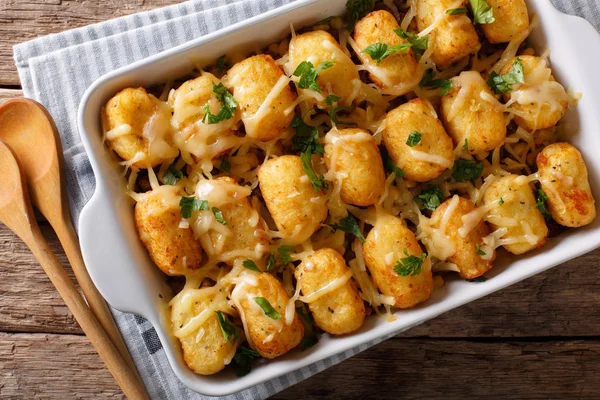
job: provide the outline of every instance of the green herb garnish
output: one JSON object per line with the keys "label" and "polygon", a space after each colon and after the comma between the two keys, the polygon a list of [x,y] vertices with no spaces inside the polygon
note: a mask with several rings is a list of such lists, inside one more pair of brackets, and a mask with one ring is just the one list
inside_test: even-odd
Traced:
{"label": "green herb garnish", "polygon": [[482,276],[471,279],[469,279],[466,281],[474,283],[478,283],[487,281],[487,278],[485,276]]}
{"label": "green herb garnish", "polygon": [[369,13],[374,10],[374,0],[348,0],[346,4],[347,13],[346,14],[346,19],[348,22],[347,27],[348,31],[352,31],[356,23],[362,18]]}
{"label": "green herb garnish", "polygon": [[227,158],[223,157],[219,168],[220,170],[226,172],[230,172],[231,168],[231,165]]}
{"label": "green herb garnish", "polygon": [[404,254],[407,256],[399,260],[394,267],[394,272],[400,276],[415,276],[421,273],[422,265],[423,261],[427,255],[423,252],[419,258],[413,255],[409,255],[407,250],[408,249],[404,248]]}
{"label": "green herb garnish", "polygon": [[211,210],[213,213],[217,221],[223,225],[227,225],[227,221],[224,218],[222,213],[220,209],[216,207],[212,207]]}
{"label": "green herb garnish", "polygon": [[409,136],[406,142],[407,145],[411,147],[413,147],[420,143],[422,138],[423,134],[416,131],[413,131]]}
{"label": "green herb garnish", "polygon": [[171,164],[163,175],[163,180],[165,184],[170,185],[175,185],[179,180],[183,178],[183,172],[175,167],[175,164]]}
{"label": "green herb garnish", "polygon": [[266,315],[272,319],[277,320],[283,317],[282,316],[282,315],[274,309],[271,305],[268,300],[263,297],[255,297],[254,300],[261,308]]}
{"label": "green herb garnish", "polygon": [[420,36],[416,33],[410,32],[405,31],[401,29],[396,29],[394,32],[399,36],[407,40],[410,44],[413,50],[417,56],[421,56],[428,48],[428,35]]}
{"label": "green herb garnish", "polygon": [[493,7],[489,6],[486,0],[469,0],[472,10],[474,18],[473,19],[474,23],[479,24],[490,24],[496,21],[493,14]]}
{"label": "green herb garnish", "polygon": [[233,339],[237,339],[240,335],[240,329],[233,324],[225,315],[222,311],[215,311],[216,316],[217,315],[218,319],[224,339],[228,342]]}
{"label": "green herb garnish", "polygon": [[420,210],[426,209],[431,211],[435,211],[439,207],[443,200],[445,196],[439,185],[430,185],[425,189],[417,196],[414,197],[414,199],[420,206]]}
{"label": "green herb garnish", "polygon": [[217,115],[212,114],[208,103],[204,106],[205,114],[202,120],[203,123],[216,124],[222,121],[232,118],[238,105],[234,97],[222,83],[215,85],[213,82],[213,93],[221,105],[221,109]]}
{"label": "green herb garnish", "polygon": [[246,259],[242,264],[244,267],[253,271],[260,272],[262,272],[255,262],[249,259]]}
{"label": "green herb garnish", "polygon": [[446,10],[446,14],[451,15],[453,15],[466,14],[468,10],[466,10],[468,9],[463,7],[461,8],[455,8]]}
{"label": "green herb garnish", "polygon": [[304,336],[300,343],[301,351],[305,351],[307,349],[312,347],[316,344],[318,343],[318,338],[315,332],[313,331],[309,331],[311,332],[305,332]]}
{"label": "green herb garnish", "polygon": [[204,211],[209,210],[209,205],[207,200],[200,200],[192,196],[190,197],[182,196],[179,203],[180,209],[180,214],[185,218],[191,218],[193,212],[198,211]]}
{"label": "green herb garnish", "polygon": [[399,52],[404,51],[413,46],[409,43],[402,43],[394,46],[390,46],[385,43],[373,43],[361,51],[367,54],[379,65],[383,60],[392,55]]}
{"label": "green herb garnish", "polygon": [[302,89],[310,89],[321,93],[321,88],[317,82],[318,74],[322,71],[331,68],[335,63],[332,61],[326,61],[322,62],[315,68],[311,61],[302,61],[298,66],[293,73],[294,76],[301,77],[298,83],[298,87]]}
{"label": "green herb garnish", "polygon": [[520,58],[517,58],[514,63],[510,71],[506,74],[500,75],[493,70],[488,79],[487,84],[493,89],[496,94],[501,94],[511,92],[514,84],[524,83],[524,67],[522,62]]}
{"label": "green herb garnish", "polygon": [[468,139],[465,139],[464,144],[462,148],[463,148],[463,150],[467,151],[469,150]]}
{"label": "green herb garnish", "polygon": [[355,218],[350,214],[348,216],[340,220],[338,225],[330,225],[333,229],[342,231],[351,234],[355,236],[363,243],[366,241],[357,223]]}
{"label": "green herb garnish", "polygon": [[477,244],[476,251],[477,254],[481,256],[485,256],[486,254],[485,252],[480,249],[481,244]]}
{"label": "green herb garnish", "polygon": [[290,255],[290,250],[294,247],[290,245],[281,245],[277,250],[280,260],[284,266],[290,263],[291,263],[292,259]]}
{"label": "green herb garnish", "polygon": [[242,343],[238,348],[235,355],[232,360],[231,364],[235,371],[237,377],[241,377],[246,375],[252,370],[250,365],[251,361],[257,358],[260,358],[260,354],[256,351],[249,347],[246,343]]}
{"label": "green herb garnish", "polygon": [[328,186],[325,180],[323,175],[318,176],[314,170],[312,166],[312,154],[308,151],[304,151],[300,156],[303,168],[309,180],[313,186],[315,191],[319,192],[320,191],[328,189]]}
{"label": "green herb garnish", "polygon": [[542,189],[538,189],[536,192],[536,207],[542,214],[547,221],[551,219],[551,215],[548,210],[546,206],[547,195],[545,193]]}
{"label": "green herb garnish", "polygon": [[435,79],[435,74],[433,70],[429,69],[424,75],[422,79],[419,84],[420,87],[430,90],[440,89],[440,96],[443,96],[449,93],[452,89],[452,81],[445,79]]}
{"label": "green herb garnish", "polygon": [[269,253],[267,257],[266,268],[267,271],[271,271],[272,269],[276,267],[276,261],[275,256],[273,253]]}
{"label": "green herb garnish", "polygon": [[455,161],[452,171],[452,177],[457,181],[465,181],[472,180],[476,179],[480,177],[483,171],[483,163],[465,159],[459,159]]}
{"label": "green herb garnish", "polygon": [[384,167],[388,172],[395,173],[395,174],[397,178],[401,178],[405,176],[406,174],[394,163],[385,147],[381,147],[381,155]]}

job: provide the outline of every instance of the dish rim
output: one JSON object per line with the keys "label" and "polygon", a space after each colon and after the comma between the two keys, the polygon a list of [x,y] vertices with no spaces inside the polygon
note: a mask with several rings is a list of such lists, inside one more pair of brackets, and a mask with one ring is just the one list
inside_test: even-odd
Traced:
{"label": "dish rim", "polygon": [[[578,232],[589,232],[590,236],[577,247],[569,248],[562,257],[555,257],[544,263],[538,262],[536,267],[527,272],[516,275],[499,273],[486,282],[470,286],[469,296],[463,296],[463,299],[449,303],[437,308],[435,312],[424,317],[414,318],[403,318],[404,323],[395,322],[383,324],[375,323],[376,328],[372,326],[363,333],[344,337],[345,341],[336,345],[328,340],[323,344],[338,350],[329,350],[319,357],[311,357],[314,351],[302,353],[303,357],[287,358],[276,362],[282,366],[279,371],[272,371],[264,376],[253,379],[237,378],[233,380],[213,380],[203,376],[186,373],[192,371],[173,354],[173,350],[166,341],[163,322],[154,315],[142,315],[138,307],[114,307],[127,312],[133,312],[148,319],[156,330],[160,339],[172,369],[181,382],[193,390],[210,396],[225,396],[272,379],[364,344],[388,337],[431,319],[443,313],[535,275],[562,263],[600,247],[600,226],[593,229],[582,229]],[[99,202],[99,198],[108,191],[105,177],[100,170],[100,165],[103,161],[102,155],[95,153],[87,127],[86,111],[93,96],[105,86],[118,78],[142,68],[177,56],[192,49],[200,51],[203,45],[254,25],[265,23],[271,19],[292,13],[298,9],[313,4],[324,3],[329,0],[299,0],[214,32],[107,73],[96,80],[86,91],[80,103],[77,119],[81,138],[93,169],[96,182],[95,192],[81,212],[79,223],[82,250],[86,265],[99,264],[90,258],[90,248],[95,244],[86,235],[89,231],[93,206]],[[576,31],[590,30],[596,34],[594,42],[600,55],[600,36],[588,21],[582,18],[562,13],[546,0],[528,0],[538,9],[549,9],[566,23],[560,27],[568,36],[574,36]],[[90,274],[99,290],[109,303],[114,294],[108,294],[109,290],[103,282],[98,283],[94,268],[89,268]],[[515,264],[544,255],[536,251],[534,254],[520,258]],[[428,301],[423,307],[418,307],[416,311],[431,307]],[[579,28],[569,33],[567,27],[576,27],[579,23]],[[599,96],[594,96],[596,105],[600,106]],[[598,118],[593,118],[599,128]],[[541,25],[545,22],[540,18]]]}

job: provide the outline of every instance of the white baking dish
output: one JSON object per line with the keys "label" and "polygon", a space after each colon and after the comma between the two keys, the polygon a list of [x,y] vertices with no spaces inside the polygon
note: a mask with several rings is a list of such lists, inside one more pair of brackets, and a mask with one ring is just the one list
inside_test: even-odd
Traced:
{"label": "white baking dish", "polygon": [[[206,378],[195,374],[184,364],[178,343],[171,334],[164,304],[173,296],[164,275],[153,265],[135,230],[131,201],[125,194],[123,177],[113,158],[103,145],[100,123],[100,110],[104,103],[119,90],[132,86],[148,86],[186,75],[194,66],[210,63],[224,53],[261,44],[268,44],[287,35],[290,22],[298,28],[332,15],[342,15],[345,9],[346,0],[300,0],[289,5],[198,39],[105,75],[88,89],[80,105],[78,119],[81,136],[96,176],[96,192],[81,214],[79,223],[82,252],[91,277],[106,300],[116,309],[140,315],[148,319],[155,327],[173,369],[182,382],[195,391],[209,395],[226,395],[284,374],[377,338],[407,329],[452,309],[508,286],[590,251],[600,246],[600,218],[585,228],[571,231],[551,240],[540,250],[518,258],[512,257],[501,251],[487,282],[475,283],[452,279],[441,289],[437,289],[430,300],[415,309],[396,312],[397,321],[389,322],[377,317],[369,317],[360,332],[344,337],[332,338],[325,335],[315,347],[305,352],[294,351],[276,360],[260,363],[246,377],[238,378],[228,371]],[[565,15],[557,11],[548,0],[529,0],[529,10],[539,16],[542,25],[532,33],[531,40],[538,50],[550,49],[552,67],[557,79],[567,88],[583,92],[583,97],[576,108],[568,113],[563,122],[569,135],[567,139],[582,152],[589,170],[592,189],[598,199],[600,192],[600,157],[595,156],[600,146],[600,75],[597,67],[600,63],[600,37],[591,25],[582,19]]]}

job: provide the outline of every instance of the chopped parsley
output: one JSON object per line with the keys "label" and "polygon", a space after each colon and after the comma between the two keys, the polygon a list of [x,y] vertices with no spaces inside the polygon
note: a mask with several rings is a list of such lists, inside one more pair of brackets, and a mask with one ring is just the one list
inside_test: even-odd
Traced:
{"label": "chopped parsley", "polygon": [[292,259],[290,255],[290,250],[294,247],[290,245],[281,245],[277,250],[280,259],[283,265],[287,265],[287,264],[291,263]]}
{"label": "chopped parsley", "polygon": [[439,207],[443,200],[445,196],[439,185],[430,185],[425,189],[417,196],[414,197],[414,199],[420,206],[420,210],[426,209],[431,211],[435,211]]}
{"label": "chopped parsley", "polygon": [[260,272],[262,272],[256,264],[255,262],[249,259],[246,259],[242,264],[244,267],[253,271]]}
{"label": "chopped parsley", "polygon": [[200,200],[193,196],[190,197],[182,196],[179,203],[180,209],[180,214],[185,218],[191,218],[193,212],[198,211],[205,211],[209,210],[209,205],[207,200]]}
{"label": "chopped parsley", "polygon": [[298,87],[302,89],[310,89],[321,93],[321,89],[319,85],[316,81],[319,73],[324,70],[331,68],[335,63],[332,61],[324,61],[319,64],[316,68],[310,61],[302,61],[293,73],[293,75],[300,78],[298,83]]}
{"label": "chopped parsley", "polygon": [[331,95],[326,96],[325,100],[326,104],[331,106],[332,105],[341,99],[340,98],[334,94],[329,94]]}
{"label": "chopped parsley", "polygon": [[482,276],[471,279],[469,279],[466,281],[474,283],[478,283],[487,281],[487,278],[485,276]]}
{"label": "chopped parsley", "polygon": [[406,142],[407,145],[411,147],[413,147],[420,143],[422,138],[423,134],[418,132],[419,131],[413,131],[409,136]]}
{"label": "chopped parsley", "polygon": [[498,202],[498,203],[500,206],[504,204],[505,202],[502,197],[499,197]]}
{"label": "chopped parsley", "polygon": [[312,153],[305,151],[300,156],[303,168],[309,180],[313,186],[315,191],[319,192],[320,191],[328,189],[328,186],[325,180],[323,175],[318,176],[314,170],[312,166]]}
{"label": "chopped parsley", "polygon": [[227,225],[227,222],[224,218],[222,212],[219,208],[215,207],[212,207],[211,210],[213,213],[217,221],[223,225]]}
{"label": "chopped parsley", "polygon": [[469,0],[472,10],[474,18],[473,19],[474,23],[479,24],[490,24],[496,21],[493,14],[493,7],[489,6],[486,0]]}
{"label": "chopped parsley", "polygon": [[270,271],[276,267],[276,261],[275,256],[273,253],[269,253],[267,257],[266,268],[267,271]]}
{"label": "chopped parsley", "polygon": [[348,216],[340,220],[338,225],[330,225],[333,229],[342,231],[351,234],[355,236],[363,243],[366,241],[357,223],[355,218],[350,214]]}
{"label": "chopped parsley", "polygon": [[318,337],[314,331],[309,331],[311,332],[305,332],[304,336],[300,343],[301,351],[305,351],[307,349],[312,347],[316,344],[318,343]]}
{"label": "chopped parsley", "polygon": [[397,178],[401,178],[405,176],[406,175],[392,160],[386,148],[385,147],[381,147],[381,155],[384,167],[388,172],[395,173],[395,174]]}
{"label": "chopped parsley", "polygon": [[440,96],[443,96],[449,93],[452,89],[452,81],[445,79],[435,79],[435,74],[433,70],[429,69],[424,75],[422,79],[419,84],[420,87],[430,90],[440,89]]}
{"label": "chopped parsley", "polygon": [[477,244],[476,251],[477,254],[481,256],[486,256],[486,253],[485,252],[481,250],[480,245],[481,247],[481,244]]}
{"label": "chopped parsley", "polygon": [[226,342],[230,342],[233,339],[237,339],[240,335],[240,329],[233,324],[225,315],[222,311],[215,311],[216,316],[217,315],[223,336]]}
{"label": "chopped parsley", "polygon": [[407,256],[399,260],[394,267],[394,271],[397,275],[405,277],[406,276],[415,276],[420,274],[422,267],[423,261],[427,255],[423,252],[419,258],[413,255],[409,255],[407,250],[408,249],[404,248],[404,254]]}
{"label": "chopped parsley", "polygon": [[221,109],[217,115],[212,114],[208,103],[204,106],[205,114],[202,120],[203,123],[216,124],[222,121],[232,118],[238,105],[234,97],[222,83],[216,86],[213,82],[213,92],[216,98],[222,106]]}
{"label": "chopped parsley", "polygon": [[254,300],[261,308],[265,314],[266,315],[272,319],[277,320],[283,317],[282,316],[282,315],[272,307],[268,300],[263,297],[255,297]]}
{"label": "chopped parsley", "polygon": [[404,51],[413,46],[409,43],[403,43],[393,46],[391,46],[385,43],[373,43],[361,51],[367,54],[379,65],[383,60],[392,55],[399,52]]}
{"label": "chopped parsley", "polygon": [[459,159],[455,161],[452,171],[452,177],[457,181],[465,181],[472,180],[476,179],[480,177],[483,171],[483,163],[465,159]]}
{"label": "chopped parsley", "polygon": [[177,169],[174,164],[171,164],[163,175],[163,180],[165,184],[170,185],[175,185],[184,176],[182,171]]}
{"label": "chopped parsley", "polygon": [[551,219],[551,215],[548,210],[546,206],[547,195],[545,193],[542,189],[538,189],[535,194],[536,194],[536,208],[541,212],[544,217],[545,220],[549,220]]}
{"label": "chopped parsley", "polygon": [[462,8],[455,8],[446,10],[446,14],[451,15],[453,15],[466,14],[468,10],[464,7],[460,7]]}
{"label": "chopped parsley", "polygon": [[319,132],[317,127],[310,126],[304,123],[301,117],[295,116],[290,125],[296,130],[296,134],[292,137],[292,149],[297,151],[304,152],[308,151],[311,153],[320,154],[324,154],[324,147],[318,142],[319,136]]}
{"label": "chopped parsley", "polygon": [[251,361],[257,358],[260,358],[260,354],[256,351],[249,347],[246,343],[242,343],[238,348],[235,355],[232,360],[231,364],[235,371],[237,377],[241,377],[246,375],[252,370],[250,365]]}
{"label": "chopped parsley", "polygon": [[487,84],[493,89],[496,94],[501,94],[511,92],[514,84],[524,83],[524,67],[522,62],[520,58],[517,58],[513,64],[511,70],[506,74],[500,75],[493,70],[488,79]]}
{"label": "chopped parsley", "polygon": [[216,60],[216,64],[215,65],[219,73],[223,73],[226,69],[228,69],[230,65],[229,66],[226,55],[222,55]]}
{"label": "chopped parsley", "polygon": [[231,168],[231,165],[227,158],[223,157],[219,168],[220,170],[226,172],[230,172]]}
{"label": "chopped parsley", "polygon": [[428,39],[429,41],[428,35],[420,36],[416,33],[410,32],[405,31],[401,29],[396,29],[394,32],[399,36],[407,40],[410,44],[413,50],[417,56],[421,56],[428,48]]}
{"label": "chopped parsley", "polygon": [[462,147],[464,149],[462,150],[469,151],[468,139],[465,139],[464,144]]}
{"label": "chopped parsley", "polygon": [[350,31],[352,31],[356,23],[362,18],[369,13],[374,10],[374,0],[348,0],[346,4],[347,13],[346,16],[346,20],[348,21],[347,28]]}

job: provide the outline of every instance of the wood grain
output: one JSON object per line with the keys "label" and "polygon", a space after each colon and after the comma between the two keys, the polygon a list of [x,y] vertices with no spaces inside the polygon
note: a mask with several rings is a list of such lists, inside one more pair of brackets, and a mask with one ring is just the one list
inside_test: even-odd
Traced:
{"label": "wood grain", "polygon": [[22,97],[23,95],[22,91],[18,89],[6,89],[0,88],[0,104],[5,101],[13,98]]}
{"label": "wood grain", "polygon": [[176,0],[132,0],[128,1],[112,0],[89,0],[85,1],[75,0],[1,0],[0,5],[0,85],[19,85],[19,80],[13,59],[12,45],[49,34],[79,27],[126,15],[180,2]]}
{"label": "wood grain", "polygon": [[506,400],[545,399],[595,399],[599,397],[598,379],[600,367],[600,343],[596,341],[553,341],[533,342],[508,340],[504,342],[488,342],[399,339],[392,339],[362,353],[347,361],[278,394],[272,399],[305,399],[348,398],[365,400],[398,399],[502,399]]}
{"label": "wood grain", "polygon": [[73,335],[31,334],[16,334],[0,333],[0,397],[6,399],[124,399],[124,396],[86,337]]}
{"label": "wood grain", "polygon": [[[276,395],[274,399],[360,398],[365,399],[479,399],[483,398],[526,399],[566,398],[591,399],[598,398],[597,378],[600,374],[600,341],[552,340],[537,342],[510,340],[500,343],[484,341],[422,339],[391,339]],[[54,399],[73,398],[115,399],[123,397],[85,338],[74,335],[31,334],[0,334],[0,397],[16,399]]]}

